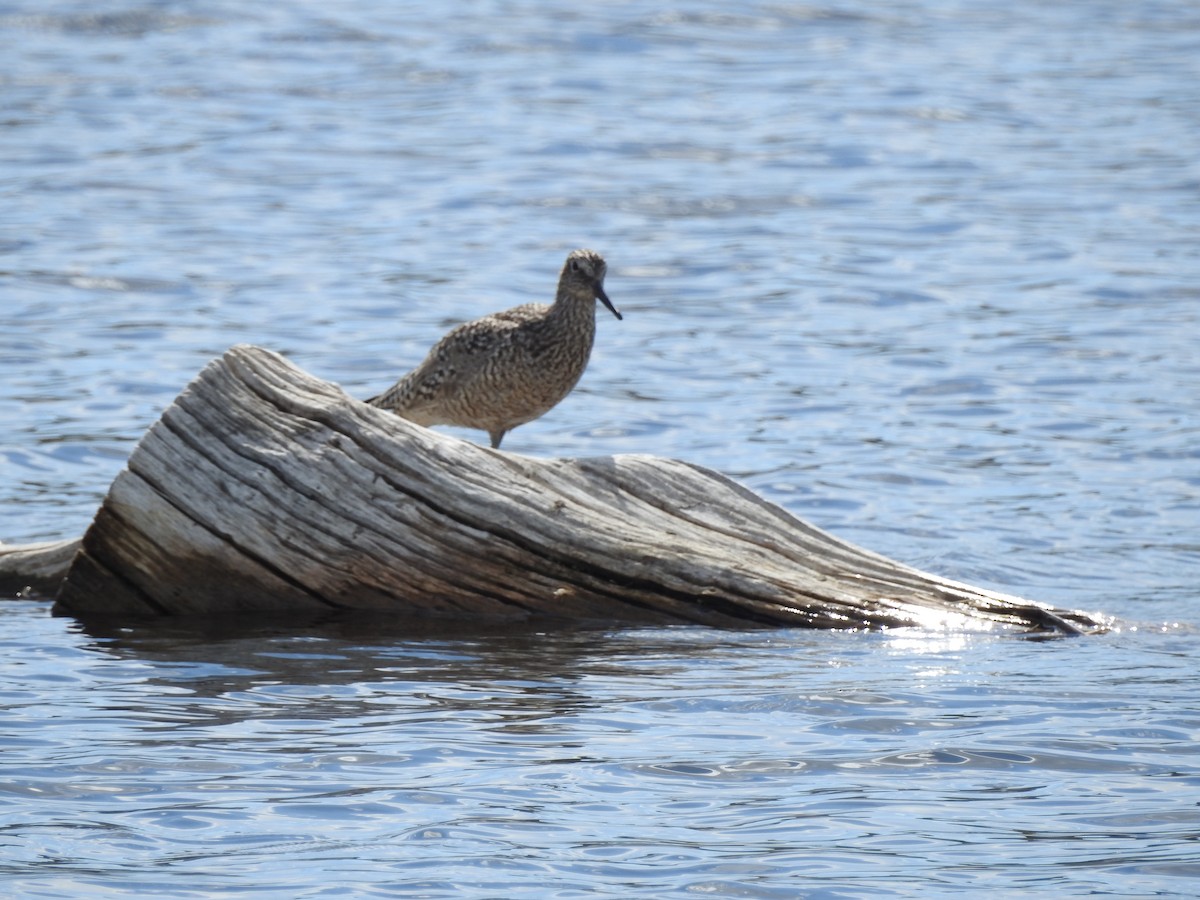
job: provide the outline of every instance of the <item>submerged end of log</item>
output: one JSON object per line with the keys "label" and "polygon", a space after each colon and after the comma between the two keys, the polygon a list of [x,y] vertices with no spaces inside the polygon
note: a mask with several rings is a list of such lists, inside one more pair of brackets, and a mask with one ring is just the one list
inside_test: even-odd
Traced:
{"label": "submerged end of log", "polygon": [[839,540],[715,472],[678,461],[641,456],[546,460],[516,456],[436,433],[357,401],[270,351],[238,345],[206,368],[145,435],[112,486],[59,585],[54,612],[82,617],[262,614],[305,615],[333,611],[373,611],[398,616],[464,620],[541,618],[624,622],[853,628],[1009,626],[1039,632],[1076,634],[1106,628],[1103,617],[1059,609],[940,578]]}
{"label": "submerged end of log", "polygon": [[23,545],[0,545],[0,595],[14,597],[54,597],[62,582],[81,543],[80,539],[57,541]]}

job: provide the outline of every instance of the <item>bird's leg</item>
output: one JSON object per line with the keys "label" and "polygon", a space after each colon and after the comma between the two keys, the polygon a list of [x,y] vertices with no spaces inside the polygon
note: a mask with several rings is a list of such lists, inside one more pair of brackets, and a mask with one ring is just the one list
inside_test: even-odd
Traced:
{"label": "bird's leg", "polygon": [[502,430],[489,431],[489,435],[491,440],[491,445],[493,449],[499,449],[501,441],[507,430],[501,429]]}

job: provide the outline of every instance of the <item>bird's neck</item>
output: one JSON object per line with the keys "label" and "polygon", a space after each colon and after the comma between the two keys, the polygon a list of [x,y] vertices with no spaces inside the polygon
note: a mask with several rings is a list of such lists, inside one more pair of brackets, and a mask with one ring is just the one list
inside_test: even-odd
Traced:
{"label": "bird's neck", "polygon": [[574,292],[566,289],[559,289],[551,311],[552,316],[567,320],[595,320],[596,299],[591,292],[585,293]]}

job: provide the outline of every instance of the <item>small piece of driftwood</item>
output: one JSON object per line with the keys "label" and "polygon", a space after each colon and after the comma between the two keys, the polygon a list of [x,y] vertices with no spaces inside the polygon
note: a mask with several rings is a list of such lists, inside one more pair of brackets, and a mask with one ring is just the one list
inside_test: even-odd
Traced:
{"label": "small piece of driftwood", "polygon": [[113,485],[64,573],[60,563],[69,541],[56,548],[62,577],[53,611],[82,617],[172,615],[297,614],[351,609],[476,621],[544,616],[579,621],[795,626],[827,628],[966,627],[997,623],[1041,632],[1078,633],[1105,628],[1100,617],[1058,609],[939,578],[836,539],[716,473],[683,462],[642,456],[541,460],[493,450],[423,428],[358,401],[266,350],[239,345],[206,367],[144,436]]}
{"label": "small piece of driftwood", "polygon": [[57,591],[81,543],[78,539],[10,546],[0,544],[0,595],[20,597],[33,596],[53,596]]}

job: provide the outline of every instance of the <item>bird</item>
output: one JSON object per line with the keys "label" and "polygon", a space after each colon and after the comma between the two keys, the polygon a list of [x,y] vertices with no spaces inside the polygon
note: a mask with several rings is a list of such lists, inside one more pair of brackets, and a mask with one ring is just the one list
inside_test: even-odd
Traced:
{"label": "bird", "polygon": [[505,433],[546,414],[574,388],[586,367],[594,341],[596,300],[602,303],[619,321],[624,318],[603,289],[608,264],[593,250],[577,249],[569,253],[561,271],[553,304],[528,303],[458,325],[433,346],[423,361],[386,391],[365,401],[420,425],[452,425],[484,430],[489,436],[492,448],[499,448]]}

